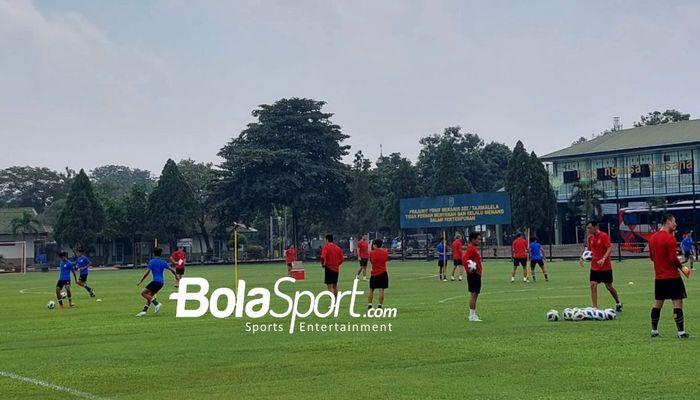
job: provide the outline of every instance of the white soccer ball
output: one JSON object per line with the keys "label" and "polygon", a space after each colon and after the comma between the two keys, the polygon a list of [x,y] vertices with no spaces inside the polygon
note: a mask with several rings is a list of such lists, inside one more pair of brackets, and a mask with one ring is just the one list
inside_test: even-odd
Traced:
{"label": "white soccer ball", "polygon": [[616,311],[613,309],[609,308],[604,310],[605,318],[607,320],[612,320],[616,319]]}
{"label": "white soccer ball", "polygon": [[573,310],[570,308],[565,308],[563,311],[563,319],[567,321],[571,321],[573,317]]}
{"label": "white soccer ball", "polygon": [[180,266],[184,265],[184,260],[182,259],[181,258],[178,262],[178,266]]}
{"label": "white soccer ball", "polygon": [[581,259],[585,261],[591,261],[592,259],[592,252],[588,250],[587,250],[583,252],[581,256]]}
{"label": "white soccer ball", "polygon": [[588,320],[592,320],[596,319],[596,310],[590,307],[584,309],[584,319]]}
{"label": "white soccer ball", "polygon": [[467,267],[470,272],[472,272],[476,270],[477,268],[477,263],[472,260],[468,260],[467,263]]}
{"label": "white soccer ball", "polygon": [[47,308],[49,309],[53,309],[57,306],[56,305],[54,301],[49,301],[47,304]]}
{"label": "white soccer ball", "polygon": [[580,321],[584,319],[585,317],[585,315],[583,311],[579,309],[576,309],[573,313],[572,320],[575,321]]}
{"label": "white soccer ball", "polygon": [[555,322],[559,320],[559,314],[557,310],[552,309],[547,312],[547,320],[551,322]]}
{"label": "white soccer ball", "polygon": [[599,309],[595,309],[597,310],[594,310],[594,316],[595,320],[602,321],[606,319],[606,316],[605,311]]}

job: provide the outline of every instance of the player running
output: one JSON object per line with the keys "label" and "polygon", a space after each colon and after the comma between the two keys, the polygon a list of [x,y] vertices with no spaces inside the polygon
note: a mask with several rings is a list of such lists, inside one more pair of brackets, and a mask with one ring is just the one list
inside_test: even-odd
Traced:
{"label": "player running", "polygon": [[461,234],[457,233],[455,235],[455,239],[452,243],[453,267],[451,275],[451,281],[455,281],[455,271],[458,267],[460,269],[459,276],[459,281],[462,281],[464,273],[464,268],[462,260],[463,251],[462,250],[463,243]]}
{"label": "player running", "polygon": [[535,267],[538,264],[545,278],[545,281],[548,281],[548,276],[544,261],[545,257],[544,249],[542,247],[537,238],[533,236],[530,240],[530,264],[532,279],[532,283],[536,282]]}
{"label": "player running", "polygon": [[447,259],[445,251],[445,246],[441,237],[437,247],[436,245],[436,250],[438,257],[439,277],[439,281],[447,281],[446,274],[446,261]]}
{"label": "player running", "polygon": [[671,299],[673,306],[673,315],[676,325],[678,338],[687,338],[692,337],[684,330],[683,301],[687,296],[684,284],[679,272],[680,269],[688,278],[691,274],[687,267],[682,266],[676,255],[676,240],[674,235],[677,224],[673,215],[667,214],[662,217],[662,228],[650,237],[649,246],[650,257],[653,262],[655,279],[655,299],[651,314],[651,337],[659,337],[658,325],[660,318],[661,310],[666,299]]}
{"label": "player running", "polygon": [[71,272],[77,282],[74,266],[67,258],[68,254],[64,251],[59,252],[59,257],[61,261],[59,267],[60,274],[56,286],[56,296],[60,308],[63,308],[63,297],[61,293],[62,288],[66,288],[66,294],[70,308],[75,307],[75,305],[72,301],[71,284]]}
{"label": "player running", "polygon": [[[589,235],[587,248],[591,251],[592,255],[590,275],[590,285],[591,291],[592,307],[598,308],[598,299],[597,290],[598,284],[603,283],[614,299],[616,303],[616,311],[621,312],[623,307],[616,289],[613,285],[613,277],[612,264],[610,258],[612,247],[609,236],[604,232],[600,231],[597,221],[590,221],[585,225]],[[583,258],[579,262],[580,267],[583,267]]]}
{"label": "player running", "polygon": [[[467,276],[468,290],[470,294],[469,307],[469,322],[480,322],[482,321],[477,314],[477,302],[481,287],[482,266],[481,257],[478,249],[481,244],[482,237],[480,232],[471,232],[469,235],[469,245],[463,256],[463,264],[468,271]],[[473,268],[469,266],[473,264]]]}
{"label": "player running", "polygon": [[320,258],[322,268],[324,268],[324,282],[327,286],[327,289],[337,297],[337,293],[338,291],[337,286],[339,275],[339,270],[342,263],[343,263],[344,257],[342,249],[333,242],[334,240],[332,233],[325,236],[325,245],[322,250]]}
{"label": "player running", "polygon": [[516,233],[516,239],[513,241],[512,246],[513,268],[511,276],[511,283],[515,283],[515,276],[518,266],[522,266],[523,270],[523,282],[528,283],[527,266],[527,253],[528,245],[526,240],[521,233]]}
{"label": "player running", "polygon": [[369,248],[368,235],[362,235],[361,239],[357,242],[356,247],[356,255],[359,261],[360,266],[356,275],[355,279],[359,279],[361,272],[363,276],[362,280],[367,280],[367,269],[368,261],[370,253]]}
{"label": "player running", "polygon": [[694,263],[695,259],[693,237],[693,231],[687,231],[683,238],[681,243],[681,247],[685,260],[682,262],[684,263],[689,261],[690,270],[694,270]]}
{"label": "player running", "polygon": [[170,259],[171,264],[174,266],[176,274],[176,282],[174,286],[178,288],[178,283],[179,281],[185,273],[186,258],[185,247],[179,246],[177,250],[171,254]]}
{"label": "player running", "polygon": [[158,313],[160,310],[160,303],[155,297],[158,292],[164,285],[164,280],[163,271],[167,269],[174,275],[177,281],[179,281],[176,271],[164,260],[161,258],[162,252],[162,248],[154,248],[153,252],[154,258],[149,261],[147,269],[145,273],[137,285],[138,287],[145,280],[149,273],[153,273],[153,279],[143,290],[141,294],[146,300],[146,303],[142,311],[135,315],[138,317],[145,316],[152,302],[154,306],[154,313]]}
{"label": "player running", "polygon": [[291,276],[292,266],[293,268],[293,262],[296,261],[296,251],[295,247],[292,243],[291,245],[289,245],[285,252],[286,263],[287,263],[288,276]]}
{"label": "player running", "polygon": [[372,243],[372,249],[369,255],[369,259],[372,265],[369,286],[368,303],[368,309],[372,309],[375,288],[379,290],[379,303],[377,308],[382,309],[385,297],[385,289],[387,289],[389,285],[389,279],[387,269],[387,264],[389,257],[387,250],[382,248],[383,242],[381,239],[375,239]]}
{"label": "player running", "polygon": [[76,260],[76,269],[80,271],[79,277],[76,281],[76,284],[82,287],[84,287],[91,297],[95,297],[94,291],[91,287],[87,285],[88,274],[91,263],[89,258],[85,255],[85,251],[81,248],[77,250],[78,254],[78,258]]}

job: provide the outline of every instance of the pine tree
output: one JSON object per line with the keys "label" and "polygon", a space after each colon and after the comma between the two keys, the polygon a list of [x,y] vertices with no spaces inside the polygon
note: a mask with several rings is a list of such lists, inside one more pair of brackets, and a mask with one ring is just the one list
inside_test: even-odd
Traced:
{"label": "pine tree", "polygon": [[104,223],[104,210],[94,194],[91,182],[82,168],[73,181],[67,200],[65,208],[62,210],[55,227],[55,232],[57,240],[73,249],[81,247],[86,249],[92,247],[95,243],[99,234],[102,230]]}

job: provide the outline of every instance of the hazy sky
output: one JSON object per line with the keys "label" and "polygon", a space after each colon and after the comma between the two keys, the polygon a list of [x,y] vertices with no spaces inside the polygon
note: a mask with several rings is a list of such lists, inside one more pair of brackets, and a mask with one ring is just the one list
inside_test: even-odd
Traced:
{"label": "hazy sky", "polygon": [[700,1],[360,1],[50,1],[0,0],[0,168],[21,165],[91,169],[103,164],[122,164],[153,171],[157,176],[167,158],[218,162],[217,151],[254,119],[249,113],[259,104],[270,103],[284,97],[307,97],[327,101],[326,109],[349,136],[352,154],[359,148],[374,161],[382,143],[385,153],[399,152],[415,161],[419,151],[419,138],[457,124],[489,141],[500,141],[512,147],[518,139],[540,155],[565,147],[579,137],[594,134],[612,126],[612,116],[620,116],[626,128],[647,111],[676,108],[700,119]]}

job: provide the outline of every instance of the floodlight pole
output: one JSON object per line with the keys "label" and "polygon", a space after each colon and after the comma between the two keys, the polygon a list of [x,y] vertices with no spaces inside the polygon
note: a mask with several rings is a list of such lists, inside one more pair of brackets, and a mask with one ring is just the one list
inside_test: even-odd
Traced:
{"label": "floodlight pole", "polygon": [[619,177],[615,177],[615,184],[616,206],[616,214],[615,219],[617,223],[617,242],[618,262],[622,262],[621,249],[621,240],[619,213],[620,209],[619,196]]}
{"label": "floodlight pole", "polygon": [[238,274],[238,224],[234,225],[234,235],[233,239],[234,249],[234,292],[237,296],[238,294],[237,290]]}
{"label": "floodlight pole", "polygon": [[[695,177],[696,173],[696,169],[694,157],[694,149],[691,153],[691,159],[692,167],[691,174],[692,190],[693,210],[692,214],[693,222],[693,235],[697,231],[697,227],[696,204],[696,188],[695,190],[696,181]],[[697,246],[694,245],[696,251],[694,252],[697,258]]]}

